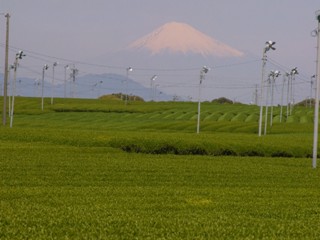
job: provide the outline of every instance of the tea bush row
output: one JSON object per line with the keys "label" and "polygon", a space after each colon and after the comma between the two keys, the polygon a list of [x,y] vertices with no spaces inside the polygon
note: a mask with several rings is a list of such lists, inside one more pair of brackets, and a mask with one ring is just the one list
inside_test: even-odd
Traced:
{"label": "tea bush row", "polygon": [[289,140],[290,136],[274,136],[267,138],[259,138],[255,136],[243,135],[244,134],[238,135],[234,134],[232,137],[228,134],[220,134],[217,136],[196,137],[191,134],[180,135],[180,138],[170,137],[170,134],[161,134],[157,136],[146,135],[142,137],[112,137],[109,143],[111,147],[118,148],[124,151],[129,152],[153,154],[165,154],[188,155],[202,155],[225,156],[249,156],[272,157],[311,157],[312,152],[311,145],[311,137],[303,137],[305,140],[305,144],[300,144],[295,139]]}

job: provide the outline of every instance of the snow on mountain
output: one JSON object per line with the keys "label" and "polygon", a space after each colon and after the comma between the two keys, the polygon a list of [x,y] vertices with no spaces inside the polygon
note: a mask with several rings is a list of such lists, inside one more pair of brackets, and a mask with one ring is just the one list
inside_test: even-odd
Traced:
{"label": "snow on mountain", "polygon": [[110,73],[116,73],[121,75],[125,75],[126,68],[130,66],[134,71],[130,73],[130,77],[148,89],[150,86],[150,80],[153,75],[157,75],[156,84],[158,90],[173,96],[178,96],[184,99],[190,99],[194,101],[198,99],[198,94],[199,74],[202,67],[206,66],[211,69],[206,75],[201,93],[203,100],[210,100],[221,97],[225,97],[239,101],[250,102],[252,93],[256,84],[260,78],[260,57],[256,57],[233,48],[208,36],[185,23],[172,22],[163,25],[145,36],[131,43],[125,48],[121,50],[107,53],[96,57],[93,62],[107,66]]}
{"label": "snow on mountain", "polygon": [[129,45],[129,49],[148,49],[153,55],[158,54],[166,50],[173,53],[177,53],[178,52],[186,54],[190,52],[191,53],[201,54],[203,56],[231,57],[240,57],[244,55],[242,52],[235,49],[206,35],[187,24],[183,23],[174,22],[170,22],[158,28],[149,34],[135,41]]}

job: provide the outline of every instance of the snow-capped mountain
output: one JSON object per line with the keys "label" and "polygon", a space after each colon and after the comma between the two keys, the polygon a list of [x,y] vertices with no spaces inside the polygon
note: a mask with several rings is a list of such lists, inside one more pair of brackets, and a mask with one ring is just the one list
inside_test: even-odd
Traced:
{"label": "snow-capped mountain", "polygon": [[148,49],[152,55],[159,54],[164,51],[168,51],[174,53],[185,53],[183,54],[191,53],[200,54],[203,56],[232,57],[238,57],[243,56],[242,52],[235,49],[206,35],[187,24],[183,23],[175,22],[171,22],[165,24],[143,37],[135,41],[129,45],[129,49]]}
{"label": "snow-capped mountain", "polygon": [[[202,100],[211,100],[220,97],[227,97],[233,99],[240,95],[244,95],[248,96],[248,91],[252,91],[252,85],[256,83],[260,75],[259,73],[252,77],[246,75],[256,72],[245,68],[239,68],[245,62],[251,63],[257,59],[242,52],[199,31],[188,24],[175,22],[170,22],[159,27],[142,37],[130,43],[121,50],[105,54],[93,60],[98,64],[109,66],[110,72],[121,74],[125,74],[125,69],[130,66],[134,69],[130,76],[136,81],[147,87],[150,86],[150,80],[153,75],[157,75],[156,85],[159,90],[166,93],[179,96],[185,99],[198,100],[198,94],[199,74],[202,67],[206,66],[211,69],[203,82]],[[241,88],[246,88],[246,94],[236,92],[234,86]],[[235,66],[236,71],[231,71],[223,66]],[[242,83],[239,87],[239,82],[232,82],[237,80],[238,77]],[[258,70],[261,69],[255,65],[254,68]],[[215,85],[220,85],[220,89],[216,88]],[[248,81],[253,84],[249,87]],[[251,99],[246,100],[248,103]],[[220,66],[219,70],[216,66]]]}

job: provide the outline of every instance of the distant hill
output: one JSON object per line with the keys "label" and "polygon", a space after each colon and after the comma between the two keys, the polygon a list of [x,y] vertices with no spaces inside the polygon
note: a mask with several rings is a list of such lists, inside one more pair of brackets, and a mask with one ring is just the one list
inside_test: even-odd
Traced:
{"label": "distant hill", "polygon": [[[60,83],[55,85],[53,91],[54,97],[65,97],[65,93],[68,98],[76,97],[74,98],[98,98],[104,95],[119,93],[138,96],[147,101],[153,100],[160,101],[166,101],[173,100],[175,96],[169,95],[161,91],[147,87],[123,75],[111,73],[104,74],[87,74],[76,78],[74,83],[71,79],[68,80],[66,85],[60,81]],[[16,88],[16,95],[31,97],[31,96],[40,97],[42,93],[41,80],[21,77],[17,77]],[[44,97],[52,97],[52,84],[46,80],[44,84]],[[3,73],[0,75],[1,95],[3,95]],[[11,94],[12,90],[12,79],[11,79],[8,90]]]}

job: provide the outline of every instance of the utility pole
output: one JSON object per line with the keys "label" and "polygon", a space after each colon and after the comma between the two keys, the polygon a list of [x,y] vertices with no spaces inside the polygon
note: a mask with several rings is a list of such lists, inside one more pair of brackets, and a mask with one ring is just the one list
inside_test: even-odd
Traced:
{"label": "utility pole", "polygon": [[254,104],[257,105],[258,105],[258,84],[255,85],[254,98]]}
{"label": "utility pole", "polygon": [[14,105],[15,101],[14,103],[16,92],[16,75],[18,66],[18,62],[20,58],[21,59],[25,56],[27,56],[22,52],[24,51],[19,51],[16,55],[14,65],[14,77],[13,86],[12,101],[10,115],[10,128],[12,128],[13,124]]}
{"label": "utility pole", "polygon": [[317,159],[318,139],[318,135],[319,107],[319,98],[320,78],[320,35],[319,37],[320,31],[320,11],[319,9],[316,13],[316,17],[318,22],[318,26],[316,31],[317,41],[317,65],[316,70],[317,68],[316,77],[316,90],[314,118],[314,130],[313,149],[313,156],[312,167],[315,169],[317,165]]}
{"label": "utility pole", "polygon": [[285,80],[285,74],[283,77],[282,91],[281,94],[281,98],[280,113],[280,123],[282,122],[283,110],[283,100],[284,90],[285,82],[286,78]]}
{"label": "utility pole", "polygon": [[269,98],[270,86],[271,82],[270,75],[267,80],[267,88],[266,99],[265,108],[266,106],[265,113],[265,119],[264,134],[265,135],[267,134],[267,130],[268,114],[268,104],[269,106],[268,102]]}
{"label": "utility pole", "polygon": [[205,66],[201,69],[200,74],[200,78],[199,87],[198,92],[199,90],[198,101],[198,105],[197,122],[197,134],[199,134],[200,130],[200,118],[201,102],[201,89],[202,81],[204,80],[205,76],[205,75],[209,70],[210,69]]}
{"label": "utility pole", "polygon": [[263,49],[262,65],[262,69],[261,74],[262,72],[260,91],[260,110],[259,121],[259,125],[258,136],[261,136],[262,128],[263,109],[263,96],[264,82],[265,68],[267,60],[267,51],[271,50],[275,50],[275,46],[274,48],[275,42],[271,41],[267,41],[265,44],[265,46]]}
{"label": "utility pole", "polygon": [[55,68],[58,64],[58,62],[54,62],[53,65],[52,81],[51,90],[51,105],[53,105],[54,91],[54,87],[55,73]]}
{"label": "utility pole", "polygon": [[6,125],[7,113],[7,96],[8,76],[9,67],[8,66],[8,59],[9,41],[9,22],[10,16],[8,13],[5,15],[6,19],[6,37],[5,56],[5,62],[4,77],[3,100],[3,125]]}
{"label": "utility pole", "polygon": [[75,84],[76,76],[78,73],[78,69],[74,68],[76,67],[74,65],[72,69],[71,68],[72,74],[71,72],[72,82],[72,87],[73,85],[72,94],[72,98],[76,97],[75,96]]}
{"label": "utility pole", "polygon": [[151,88],[151,93],[150,97],[152,101],[154,101],[155,95],[155,84],[156,86],[155,81],[157,77],[157,75],[153,75],[151,79],[150,78],[151,83],[150,90]]}
{"label": "utility pole", "polygon": [[125,81],[126,86],[126,90],[125,93],[126,91],[125,95],[126,93],[125,100],[125,105],[127,105],[128,99],[128,84],[129,76],[129,72],[132,72],[133,70],[133,68],[132,67],[128,67],[126,70],[126,83]]}
{"label": "utility pole", "polygon": [[42,72],[42,85],[41,83],[42,87],[41,100],[41,109],[43,112],[44,108],[44,82],[45,72],[49,67],[46,63],[43,67]]}
{"label": "utility pole", "polygon": [[271,74],[272,79],[271,86],[271,112],[270,121],[270,125],[272,128],[273,120],[273,107],[274,91],[275,79],[281,75],[279,71],[277,69],[276,71],[272,71]]}
{"label": "utility pole", "polygon": [[287,120],[288,119],[289,113],[289,106],[290,108],[289,104],[291,103],[289,103],[290,87],[290,75],[287,71],[285,74],[287,78],[288,83],[287,84],[287,100],[286,98],[287,102],[286,115]]}
{"label": "utility pole", "polygon": [[314,80],[312,80],[316,78],[316,75],[312,75],[314,76],[311,76],[311,85],[310,94],[310,98],[309,105],[311,109],[312,105],[312,101],[313,93],[312,95],[313,89]]}
{"label": "utility pole", "polygon": [[293,80],[295,80],[295,75],[299,74],[297,70],[297,67],[296,67],[292,69],[290,73],[291,87],[290,85],[291,90],[290,88],[291,93],[290,98],[291,98],[290,101],[291,101],[290,108],[290,115],[291,115],[293,110],[294,104],[294,100],[293,85]]}
{"label": "utility pole", "polygon": [[64,98],[66,98],[66,93],[67,89],[66,91],[67,85],[67,69],[69,69],[69,65],[65,65],[64,67],[65,71],[64,82]]}

